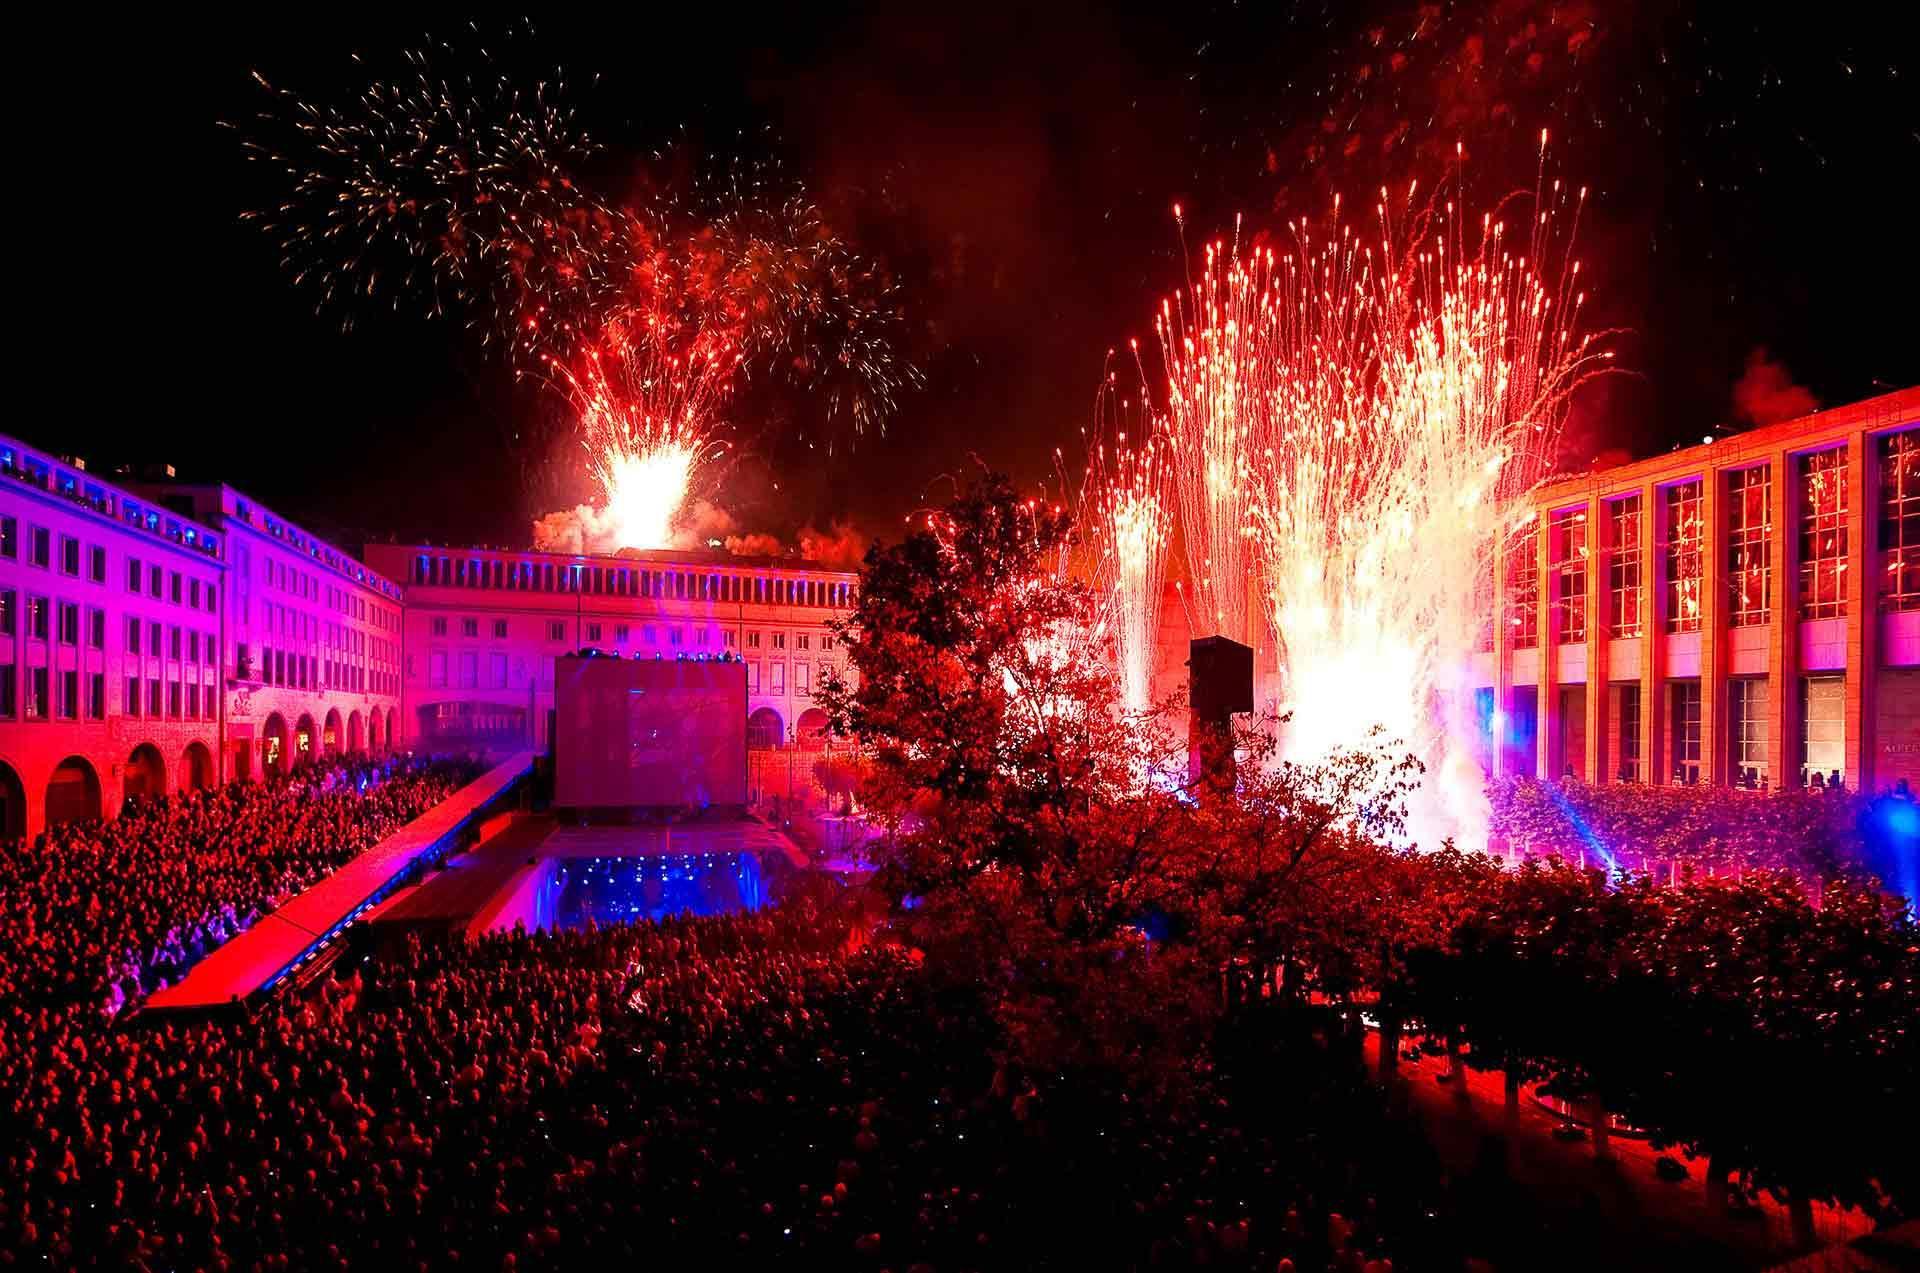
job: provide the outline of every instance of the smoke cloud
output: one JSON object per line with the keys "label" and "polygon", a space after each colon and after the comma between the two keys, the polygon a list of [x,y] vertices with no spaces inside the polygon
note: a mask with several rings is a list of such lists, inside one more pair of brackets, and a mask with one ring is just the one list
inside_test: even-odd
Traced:
{"label": "smoke cloud", "polygon": [[1819,402],[1809,390],[1795,382],[1785,365],[1772,359],[1763,345],[1752,350],[1747,359],[1744,370],[1733,391],[1733,408],[1736,418],[1751,425],[1760,426],[1805,416],[1818,409]]}
{"label": "smoke cloud", "polygon": [[[836,522],[822,530],[811,525],[801,528],[791,541],[770,533],[746,530],[731,513],[707,500],[696,500],[686,509],[674,531],[674,549],[709,549],[717,547],[739,556],[796,557],[828,567],[850,570],[859,568],[869,541],[848,523]],[[552,512],[535,520],[532,526],[533,545],[537,551],[576,554],[615,554],[620,548],[617,523],[609,511],[581,503],[572,509]]]}

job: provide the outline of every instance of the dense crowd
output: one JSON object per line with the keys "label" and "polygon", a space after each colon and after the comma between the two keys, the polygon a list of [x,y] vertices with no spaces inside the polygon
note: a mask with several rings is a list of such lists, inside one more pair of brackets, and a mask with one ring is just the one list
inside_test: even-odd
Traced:
{"label": "dense crowd", "polygon": [[1279,1095],[1263,1063],[1229,1103],[1225,1077],[1173,1118],[1150,1112],[1114,1088],[1019,1079],[995,1060],[992,1028],[976,1002],[941,991],[897,948],[850,949],[847,928],[796,905],[756,914],[445,943],[417,938],[339,973],[307,998],[284,998],[247,1020],[108,1031],[6,1066],[22,1135],[5,1162],[0,1257],[168,1268],[766,1266],[938,1269],[1187,1265],[1384,1270],[1383,1244],[1415,1214],[1371,1199],[1409,1196],[1404,1177],[1429,1170],[1408,1141],[1395,1141],[1360,1073],[1296,1067]]}
{"label": "dense crowd", "polygon": [[465,761],[394,758],[321,762],[271,783],[243,783],[131,802],[114,821],[76,821],[51,828],[31,841],[0,845],[0,995],[14,1005],[57,1010],[80,1004],[111,1015],[174,980],[223,941],[447,796],[473,776],[474,766]]}

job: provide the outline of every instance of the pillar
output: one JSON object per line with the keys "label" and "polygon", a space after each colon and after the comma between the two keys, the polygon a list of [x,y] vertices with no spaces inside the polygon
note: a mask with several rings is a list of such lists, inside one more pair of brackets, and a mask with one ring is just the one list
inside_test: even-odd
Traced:
{"label": "pillar", "polygon": [[1845,730],[1844,749],[1845,781],[1856,790],[1871,791],[1878,784],[1873,764],[1876,757],[1875,727],[1880,663],[1878,597],[1880,576],[1871,560],[1878,509],[1878,469],[1874,438],[1864,430],[1849,436],[1845,467],[1847,500],[1846,617]]}
{"label": "pillar", "polygon": [[1641,488],[1643,569],[1641,582],[1644,590],[1640,672],[1640,746],[1642,782],[1665,784],[1667,767],[1658,753],[1658,743],[1664,736],[1663,726],[1665,705],[1663,697],[1666,607],[1665,515],[1659,486],[1651,481]]}
{"label": "pillar", "polygon": [[1799,497],[1798,478],[1790,453],[1782,448],[1769,456],[1774,487],[1777,492],[1769,548],[1771,599],[1769,610],[1769,714],[1768,734],[1769,780],[1775,788],[1799,784],[1801,695],[1799,679],[1797,550]]}
{"label": "pillar", "polygon": [[1699,638],[1699,673],[1701,712],[1701,748],[1700,783],[1707,785],[1724,785],[1727,775],[1725,622],[1728,610],[1728,587],[1724,546],[1726,542],[1726,504],[1722,472],[1709,466],[1701,472],[1703,532],[1701,583],[1701,616]]}
{"label": "pillar", "polygon": [[1607,503],[1597,493],[1589,498],[1587,509],[1587,638],[1586,661],[1585,780],[1596,784],[1608,781],[1613,759],[1607,745],[1608,678],[1607,655],[1610,628],[1606,605],[1610,595],[1604,575],[1610,559],[1606,549]]}
{"label": "pillar", "polygon": [[1496,778],[1512,777],[1507,754],[1511,687],[1511,633],[1507,607],[1508,571],[1508,548],[1505,532],[1495,532],[1493,551],[1493,667],[1494,717],[1491,742],[1492,771]]}
{"label": "pillar", "polygon": [[1554,573],[1550,568],[1552,557],[1552,516],[1550,510],[1541,507],[1538,512],[1535,552],[1537,623],[1536,736],[1536,773],[1544,780],[1552,781],[1560,778],[1562,762],[1560,732],[1563,725],[1558,692],[1558,615],[1553,603]]}

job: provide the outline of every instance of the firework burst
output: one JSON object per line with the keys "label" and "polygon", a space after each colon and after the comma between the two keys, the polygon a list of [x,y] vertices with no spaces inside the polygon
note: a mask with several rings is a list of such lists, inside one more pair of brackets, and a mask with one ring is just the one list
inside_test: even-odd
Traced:
{"label": "firework burst", "polygon": [[1569,393],[1611,356],[1579,332],[1578,264],[1569,256],[1583,196],[1556,184],[1537,187],[1524,234],[1511,236],[1499,211],[1469,220],[1456,203],[1417,206],[1412,188],[1398,201],[1382,192],[1374,235],[1359,235],[1336,220],[1323,233],[1300,221],[1284,254],[1216,243],[1189,298],[1161,311],[1170,382],[1168,427],[1198,588],[1232,636],[1238,588],[1256,579],[1258,619],[1278,647],[1280,707],[1289,714],[1281,755],[1306,761],[1363,741],[1376,726],[1412,749],[1433,776],[1413,812],[1416,831],[1429,838],[1484,829],[1484,800],[1469,711],[1479,603],[1495,544],[1521,500],[1550,466]]}

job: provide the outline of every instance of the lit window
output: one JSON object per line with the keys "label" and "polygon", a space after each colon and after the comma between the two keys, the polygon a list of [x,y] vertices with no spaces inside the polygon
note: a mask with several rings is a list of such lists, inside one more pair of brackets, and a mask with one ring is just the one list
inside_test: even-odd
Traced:
{"label": "lit window", "polygon": [[1737,627],[1767,623],[1770,605],[1771,499],[1770,467],[1765,464],[1727,474],[1728,625]]}
{"label": "lit window", "polygon": [[1705,538],[1700,479],[1694,479],[1668,488],[1665,492],[1666,531],[1665,552],[1667,574],[1666,595],[1666,630],[1670,632],[1698,632],[1701,620],[1702,557]]}
{"label": "lit window", "polygon": [[1920,432],[1912,430],[1880,438],[1880,510],[1877,545],[1882,557],[1881,604],[1885,609],[1899,611],[1920,609]]}
{"label": "lit window", "polygon": [[1587,514],[1584,508],[1562,510],[1551,514],[1549,528],[1550,568],[1553,580],[1556,640],[1561,644],[1583,642],[1587,635]]}
{"label": "lit window", "polygon": [[1642,633],[1642,501],[1638,494],[1608,502],[1608,542],[1609,632],[1615,638],[1639,637]]}
{"label": "lit window", "polygon": [[1509,641],[1512,649],[1535,648],[1538,642],[1538,580],[1537,547],[1538,525],[1537,519],[1513,537],[1508,559],[1508,609]]}
{"label": "lit window", "polygon": [[1838,447],[1803,457],[1800,462],[1802,468],[1800,557],[1801,615],[1808,620],[1846,616],[1847,508],[1847,472],[1845,447]]}
{"label": "lit window", "polygon": [[1736,678],[1729,681],[1729,756],[1731,780],[1735,786],[1757,787],[1768,768],[1768,722],[1770,702],[1769,683],[1765,678]]}

